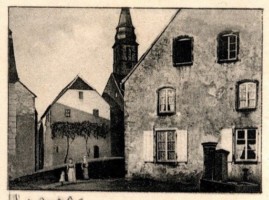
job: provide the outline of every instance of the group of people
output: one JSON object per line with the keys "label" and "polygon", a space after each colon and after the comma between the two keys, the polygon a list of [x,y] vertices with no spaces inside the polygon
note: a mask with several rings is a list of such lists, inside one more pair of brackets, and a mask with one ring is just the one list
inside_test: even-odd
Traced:
{"label": "group of people", "polygon": [[[69,160],[67,164],[66,169],[67,174],[68,182],[76,182],[76,163],[74,163],[72,158],[69,158]],[[89,165],[87,160],[87,156],[84,156],[83,158],[83,162],[81,164],[81,168],[83,172],[83,178],[85,179],[89,179],[88,167]],[[65,171],[62,171],[59,182],[62,184],[65,182]]]}

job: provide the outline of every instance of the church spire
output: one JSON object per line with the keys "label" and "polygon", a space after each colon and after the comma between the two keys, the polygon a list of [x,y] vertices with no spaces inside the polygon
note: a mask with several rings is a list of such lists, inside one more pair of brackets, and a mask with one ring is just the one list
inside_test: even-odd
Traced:
{"label": "church spire", "polygon": [[121,11],[118,25],[116,29],[115,42],[113,46],[114,53],[113,72],[113,73],[118,75],[122,77],[125,77],[131,70],[133,66],[137,63],[137,59],[138,51],[137,49],[138,45],[136,41],[135,29],[133,25],[129,8],[122,8]]}
{"label": "church spire", "polygon": [[10,83],[14,83],[18,81],[19,79],[16,67],[15,57],[14,53],[13,40],[12,36],[12,32],[9,28],[8,39],[8,51],[9,49],[8,56],[8,66],[9,64],[8,73],[8,82]]}

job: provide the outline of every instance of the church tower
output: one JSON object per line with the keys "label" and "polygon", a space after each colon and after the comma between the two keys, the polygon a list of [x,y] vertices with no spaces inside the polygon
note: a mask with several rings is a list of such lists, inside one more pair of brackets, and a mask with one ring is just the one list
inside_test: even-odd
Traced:
{"label": "church tower", "polygon": [[113,64],[113,71],[110,76],[104,90],[102,95],[105,100],[109,103],[110,107],[110,120],[111,142],[111,152],[112,156],[117,156],[124,157],[124,90],[121,84],[122,79],[129,73],[136,64],[138,59],[138,44],[136,41],[135,29],[132,23],[132,21],[129,8],[122,8],[121,11],[119,20],[118,25],[116,28],[115,42],[113,46],[114,59]]}
{"label": "church tower", "polygon": [[115,42],[113,46],[114,59],[113,66],[113,73],[119,75],[123,78],[128,74],[137,62],[138,56],[138,44],[136,41],[136,36],[134,31],[135,29],[132,23],[132,21],[130,13],[129,8],[122,8],[120,16],[118,25],[116,29]]}

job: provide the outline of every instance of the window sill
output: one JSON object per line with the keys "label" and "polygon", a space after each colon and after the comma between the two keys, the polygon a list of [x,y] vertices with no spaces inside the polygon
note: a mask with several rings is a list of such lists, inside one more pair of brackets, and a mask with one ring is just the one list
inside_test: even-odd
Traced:
{"label": "window sill", "polygon": [[183,63],[173,63],[174,68],[175,67],[188,66],[194,65],[193,64],[193,62],[187,62]]}
{"label": "window sill", "polygon": [[171,116],[176,114],[176,112],[158,112],[158,116]]}
{"label": "window sill", "polygon": [[237,108],[236,110],[239,112],[251,112],[256,110],[258,108],[254,107],[256,108]]}
{"label": "window sill", "polygon": [[239,61],[239,60],[237,57],[236,59],[226,60],[219,60],[216,62],[220,64],[229,63],[234,63]]}
{"label": "window sill", "polygon": [[249,161],[245,160],[247,161],[234,161],[234,164],[258,164],[258,161],[257,160],[253,161]]}

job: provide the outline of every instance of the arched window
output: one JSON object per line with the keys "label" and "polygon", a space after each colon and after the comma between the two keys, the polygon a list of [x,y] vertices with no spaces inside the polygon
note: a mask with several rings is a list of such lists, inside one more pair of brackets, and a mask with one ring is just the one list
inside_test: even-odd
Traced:
{"label": "arched window", "polygon": [[174,88],[166,87],[167,88],[163,88],[158,91],[158,114],[162,115],[163,114],[173,114],[175,113],[176,105],[175,106],[176,102],[175,90]]}
{"label": "arched window", "polygon": [[99,147],[95,145],[94,148],[94,158],[99,158]]}
{"label": "arched window", "polygon": [[228,31],[224,32],[223,32],[218,35],[218,46],[217,50],[218,54],[218,62],[221,63],[229,62],[233,62],[238,60],[239,46],[239,33],[237,32]]}
{"label": "arched window", "polygon": [[257,101],[257,88],[258,82],[256,81],[240,81],[242,82],[238,82],[237,91],[238,89],[237,104],[237,109],[240,110],[249,110],[256,109]]}

